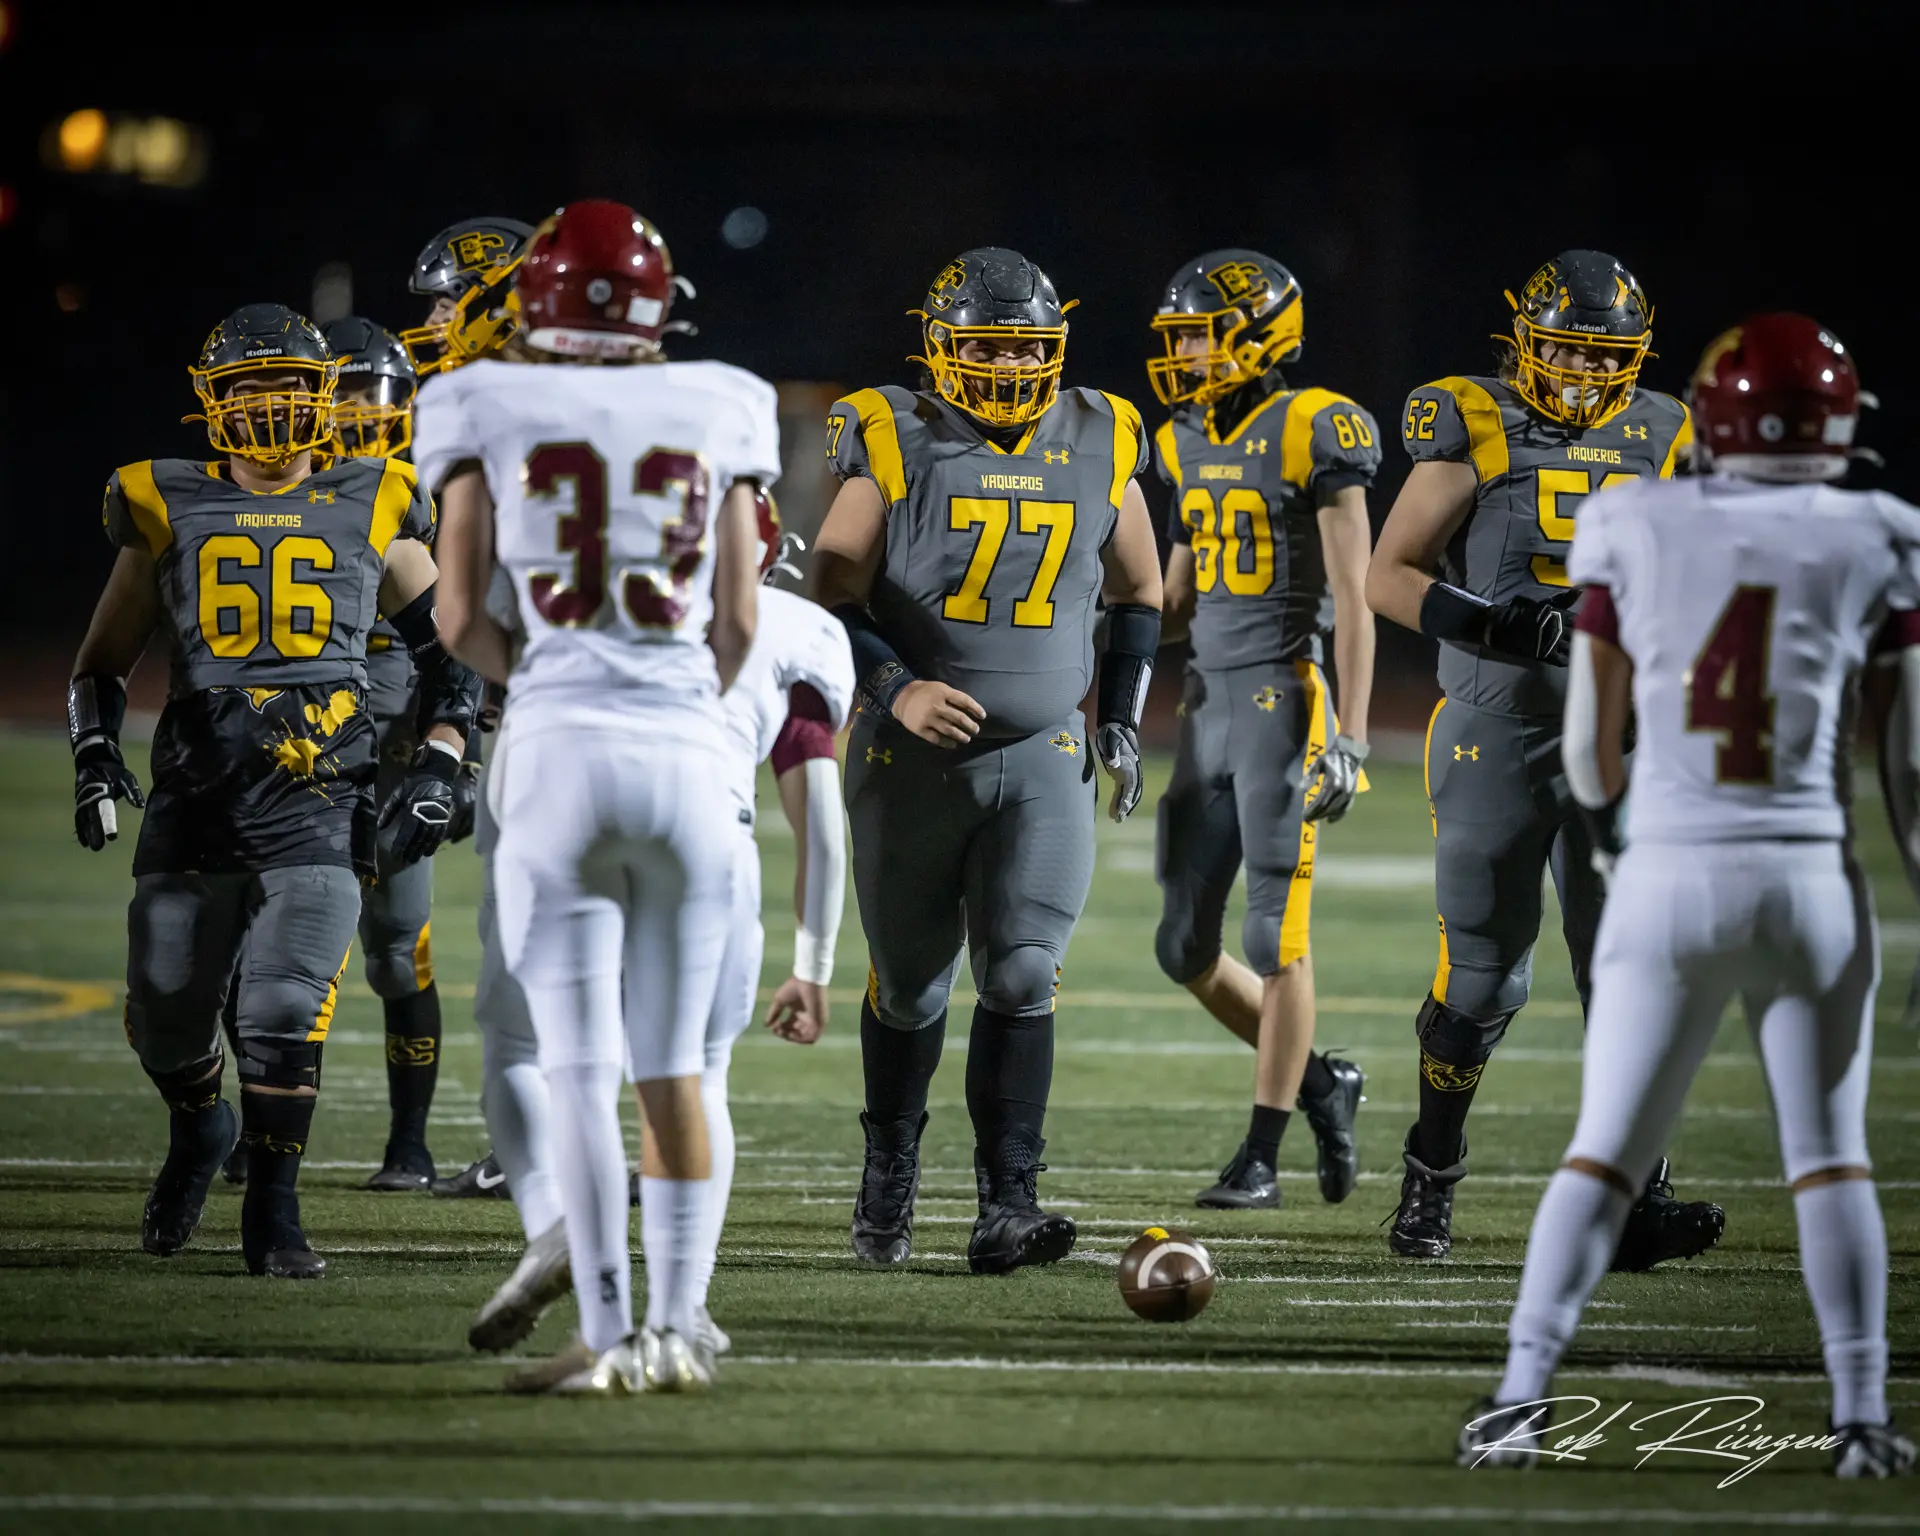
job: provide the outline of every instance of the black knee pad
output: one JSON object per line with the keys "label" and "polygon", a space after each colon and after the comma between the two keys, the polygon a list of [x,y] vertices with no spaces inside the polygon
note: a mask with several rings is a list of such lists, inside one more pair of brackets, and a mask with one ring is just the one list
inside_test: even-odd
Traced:
{"label": "black knee pad", "polygon": [[184,1068],[157,1072],[147,1068],[147,1074],[170,1109],[181,1113],[192,1114],[211,1109],[221,1095],[224,1059],[216,1053]]}
{"label": "black knee pad", "polygon": [[297,1042],[250,1037],[241,1039],[238,1069],[243,1088],[254,1087],[286,1090],[317,1089],[319,1085],[322,1046],[317,1042]]}
{"label": "black knee pad", "polygon": [[1460,1012],[1428,995],[1416,1019],[1416,1032],[1422,1051],[1422,1074],[1431,1086],[1442,1091],[1464,1091],[1476,1086],[1485,1063],[1490,1059],[1514,1015],[1511,1011],[1483,1021]]}
{"label": "black knee pad", "polygon": [[1192,907],[1183,907],[1166,911],[1155,933],[1155,955],[1162,972],[1176,983],[1184,986],[1198,979],[1215,963],[1221,952],[1220,933],[1216,930],[1210,937],[1200,934]]}

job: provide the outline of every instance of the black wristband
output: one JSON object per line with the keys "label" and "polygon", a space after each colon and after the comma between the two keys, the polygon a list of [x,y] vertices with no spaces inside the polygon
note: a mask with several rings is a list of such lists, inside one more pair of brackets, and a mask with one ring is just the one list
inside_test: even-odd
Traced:
{"label": "black wristband", "polygon": [[1428,587],[1421,604],[1419,626],[1421,633],[1439,640],[1478,645],[1486,643],[1487,627],[1494,607],[1483,599],[1441,581],[1435,581]]}
{"label": "black wristband", "polygon": [[1137,730],[1162,627],[1160,610],[1140,604],[1114,604],[1107,611],[1106,645],[1100,670],[1096,724],[1122,723]]}
{"label": "black wristband", "polygon": [[464,735],[470,730],[479,711],[484,679],[446,651],[438,635],[434,615],[436,586],[430,586],[398,612],[386,616],[406,645],[419,677],[419,702],[415,727],[422,736],[433,725],[447,725]]}
{"label": "black wristband", "polygon": [[101,739],[116,744],[125,717],[126,695],[123,680],[106,674],[90,673],[71,678],[67,689],[67,710],[70,746],[76,755],[85,747]]}
{"label": "black wristband", "polygon": [[858,604],[842,603],[830,610],[846,629],[862,700],[871,711],[884,717],[890,715],[892,702],[899,692],[916,679],[881,633],[866,609]]}

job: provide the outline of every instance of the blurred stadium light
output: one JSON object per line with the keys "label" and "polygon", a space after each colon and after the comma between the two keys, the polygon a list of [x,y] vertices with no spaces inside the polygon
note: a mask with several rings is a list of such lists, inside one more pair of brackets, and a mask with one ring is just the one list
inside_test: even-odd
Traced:
{"label": "blurred stadium light", "polygon": [[44,140],[46,161],[51,168],[78,175],[97,172],[133,178],[148,185],[184,188],[199,185],[208,169],[208,141],[204,131],[171,117],[110,116],[96,107],[75,110],[50,129]]}
{"label": "blurred stadium light", "polygon": [[308,317],[317,325],[324,326],[353,313],[353,273],[349,263],[335,261],[324,264],[317,271],[313,280],[311,304]]}

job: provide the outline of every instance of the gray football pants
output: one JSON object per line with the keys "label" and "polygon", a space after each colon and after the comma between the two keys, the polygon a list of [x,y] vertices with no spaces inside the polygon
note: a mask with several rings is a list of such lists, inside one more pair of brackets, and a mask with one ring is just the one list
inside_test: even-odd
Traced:
{"label": "gray football pants", "polygon": [[905,1031],[925,1027],[944,1013],[965,946],[981,1004],[997,1013],[1018,1017],[1051,1012],[1069,939],[1087,898],[1093,869],[1095,796],[1093,758],[1082,716],[1076,711],[1059,726],[1015,741],[948,750],[925,744],[894,721],[858,716],[849,741],[846,776],[854,884],[870,955],[869,1000],[882,1022]]}
{"label": "gray football pants", "polygon": [[220,1052],[221,1016],[230,982],[238,981],[237,1035],[275,1047],[325,1041],[360,911],[360,883],[351,868],[303,864],[251,873],[160,873],[137,877],[129,915],[126,1032],[144,1067],[153,1074],[173,1073],[211,1059]]}

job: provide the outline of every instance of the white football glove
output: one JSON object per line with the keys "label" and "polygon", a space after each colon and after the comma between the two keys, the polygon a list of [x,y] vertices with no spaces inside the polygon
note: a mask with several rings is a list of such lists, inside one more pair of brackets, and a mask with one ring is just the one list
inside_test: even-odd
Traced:
{"label": "white football glove", "polygon": [[1111,820],[1117,823],[1124,821],[1138,805],[1142,792],[1141,757],[1136,729],[1121,722],[1111,722],[1098,726],[1095,735],[1095,748],[1099,759],[1114,781],[1108,812]]}
{"label": "white football glove", "polygon": [[1368,744],[1355,741],[1350,735],[1342,734],[1321,755],[1305,782],[1306,800],[1304,820],[1308,822],[1338,822],[1349,809],[1357,792],[1363,765],[1370,751]]}

